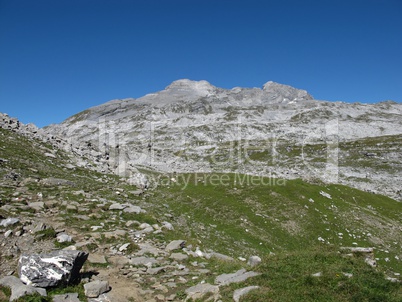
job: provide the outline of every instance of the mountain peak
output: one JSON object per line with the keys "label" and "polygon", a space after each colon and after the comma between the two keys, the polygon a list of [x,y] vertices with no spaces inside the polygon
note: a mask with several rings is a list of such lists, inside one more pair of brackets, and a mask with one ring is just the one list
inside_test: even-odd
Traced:
{"label": "mountain peak", "polygon": [[212,90],[216,88],[216,87],[212,85],[208,82],[204,80],[197,81],[186,79],[180,79],[173,82],[168,86],[167,85],[166,90],[173,89],[181,89],[202,90]]}
{"label": "mountain peak", "polygon": [[281,95],[291,100],[310,100],[314,99],[306,90],[298,89],[291,86],[278,83],[271,81],[269,81],[263,85],[263,90],[267,92],[280,94]]}

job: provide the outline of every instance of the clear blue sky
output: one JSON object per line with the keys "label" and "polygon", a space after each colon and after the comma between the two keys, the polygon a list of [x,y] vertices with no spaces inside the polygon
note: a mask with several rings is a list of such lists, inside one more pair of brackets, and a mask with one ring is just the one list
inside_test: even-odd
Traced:
{"label": "clear blue sky", "polygon": [[75,113],[115,98],[138,97],[163,89],[173,81],[182,78],[205,80],[218,87],[260,87],[269,80],[305,89],[317,99],[352,102],[377,102],[389,99],[402,103],[402,0],[293,0],[274,1],[266,0],[73,0],[0,0],[0,111],[19,118],[24,123],[32,122],[39,126],[60,122]]}

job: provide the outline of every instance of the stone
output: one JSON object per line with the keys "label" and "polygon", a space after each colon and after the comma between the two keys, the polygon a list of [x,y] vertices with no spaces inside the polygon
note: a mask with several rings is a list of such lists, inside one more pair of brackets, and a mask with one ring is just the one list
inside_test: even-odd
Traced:
{"label": "stone", "polygon": [[128,207],[128,205],[124,204],[115,203],[111,205],[110,204],[109,210],[122,210]]}
{"label": "stone", "polygon": [[108,239],[122,237],[126,236],[127,232],[125,230],[121,230],[120,229],[113,231],[109,232],[105,232],[103,233],[105,237],[106,238]]}
{"label": "stone", "polygon": [[53,302],[80,302],[79,298],[78,297],[78,293],[65,293],[67,294],[62,294],[53,296]]}
{"label": "stone", "polygon": [[108,281],[104,281],[97,280],[84,284],[84,289],[86,297],[93,298],[95,298],[104,293],[110,290],[110,287]]}
{"label": "stone", "polygon": [[261,258],[258,256],[251,256],[248,260],[247,265],[248,265],[252,267],[256,266],[262,262]]}
{"label": "stone", "polygon": [[148,273],[146,274],[155,275],[156,275],[160,273],[165,271],[165,267],[157,267],[153,268],[148,268],[146,272]]}
{"label": "stone", "polygon": [[233,299],[235,302],[239,302],[241,297],[247,294],[251,291],[254,290],[259,289],[259,286],[249,286],[247,287],[235,290],[233,294]]}
{"label": "stone", "polygon": [[181,249],[185,247],[185,241],[183,240],[174,240],[167,245],[165,249],[167,252],[171,252],[172,251]]}
{"label": "stone", "polygon": [[190,300],[190,299],[194,300],[201,299],[207,294],[212,294],[214,298],[215,302],[218,299],[219,295],[219,287],[208,283],[203,283],[205,284],[199,284],[186,289],[185,292],[187,295],[186,301]]}
{"label": "stone", "polygon": [[225,261],[234,261],[234,258],[231,257],[220,253],[213,252],[209,254],[210,259],[211,258],[214,258]]}
{"label": "stone", "polygon": [[104,255],[99,254],[95,254],[91,253],[90,255],[89,253],[88,260],[89,262],[95,264],[106,264],[107,262],[107,261]]}
{"label": "stone", "polygon": [[74,281],[79,277],[79,272],[82,266],[88,257],[88,253],[80,251],[64,250],[60,250],[44,254],[39,254],[21,255],[18,264],[18,273],[20,278],[25,284],[34,286],[47,288],[48,287],[53,287],[65,284],[69,284]]}
{"label": "stone", "polygon": [[144,256],[140,257],[131,258],[129,261],[129,262],[131,265],[140,266],[153,266],[151,265],[159,262],[154,258],[150,258]]}
{"label": "stone", "polygon": [[19,299],[27,295],[31,295],[37,293],[38,293],[42,296],[47,296],[46,289],[32,286],[33,285],[25,285],[21,280],[14,276],[7,276],[0,279],[0,285],[3,286],[7,287],[11,289],[11,292],[10,301],[14,301]]}
{"label": "stone", "polygon": [[12,232],[12,230],[8,230],[4,233],[4,237],[7,238],[10,236],[11,236]]}
{"label": "stone", "polygon": [[165,229],[170,231],[174,230],[174,228],[172,224],[168,222],[164,221],[163,223],[162,221],[162,227],[160,228]]}
{"label": "stone", "polygon": [[141,208],[141,207],[133,205],[129,205],[131,206],[125,208],[123,211],[123,212],[130,213],[140,214],[141,213],[146,213],[146,211]]}
{"label": "stone", "polygon": [[239,283],[245,281],[250,278],[256,276],[260,275],[260,273],[252,272],[253,271],[248,272],[244,269],[242,269],[234,273],[228,274],[224,274],[217,276],[215,280],[215,284],[217,284],[220,286],[228,285],[234,283]]}
{"label": "stone", "polygon": [[8,219],[4,219],[0,221],[0,226],[5,227],[6,227],[16,224],[21,221],[17,218],[6,218]]}
{"label": "stone", "polygon": [[151,228],[153,227],[149,224],[147,223],[143,223],[139,225],[139,229],[145,229],[151,227]]}
{"label": "stone", "polygon": [[58,234],[56,239],[59,243],[72,242],[72,237],[64,233],[59,233],[61,234]]}
{"label": "stone", "polygon": [[119,247],[119,251],[121,252],[126,251],[128,247],[129,247],[131,243],[127,243],[123,244],[123,245]]}
{"label": "stone", "polygon": [[45,203],[43,202],[32,202],[27,204],[29,205],[28,206],[38,212],[43,210],[45,207]]}
{"label": "stone", "polygon": [[169,258],[177,261],[183,261],[187,259],[188,259],[188,255],[187,255],[180,253],[172,253]]}

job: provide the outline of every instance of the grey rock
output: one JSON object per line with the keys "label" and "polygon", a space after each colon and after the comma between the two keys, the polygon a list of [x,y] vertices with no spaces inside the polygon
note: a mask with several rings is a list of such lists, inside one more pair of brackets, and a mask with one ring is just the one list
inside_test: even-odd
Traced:
{"label": "grey rock", "polygon": [[187,297],[185,301],[187,301],[190,299],[194,300],[201,299],[207,294],[212,294],[215,302],[216,301],[217,301],[219,297],[219,287],[208,283],[203,283],[205,284],[199,284],[192,287],[186,289],[185,292],[187,295]]}
{"label": "grey rock", "polygon": [[84,284],[84,287],[85,295],[90,298],[95,298],[104,293],[110,290],[110,287],[108,281],[104,281],[97,280]]}
{"label": "grey rock", "polygon": [[140,230],[141,229],[145,229],[153,226],[149,225],[151,224],[145,223],[143,223],[139,225]]}
{"label": "grey rock", "polygon": [[61,234],[57,234],[56,240],[60,243],[71,242],[72,242],[72,237],[67,234],[63,233],[59,233]]}
{"label": "grey rock", "polygon": [[122,210],[128,207],[128,205],[127,204],[123,204],[115,203],[111,205],[110,204],[109,210]]}
{"label": "grey rock", "polygon": [[211,258],[214,258],[225,261],[234,261],[234,258],[231,257],[220,253],[213,252],[209,254],[210,259]]}
{"label": "grey rock", "polygon": [[224,274],[217,276],[215,280],[215,284],[217,284],[220,286],[228,285],[234,283],[239,283],[244,281],[252,277],[260,275],[260,273],[252,272],[253,271],[248,272],[244,269],[242,269],[234,273],[228,274]]}
{"label": "grey rock", "polygon": [[261,259],[259,256],[251,256],[248,261],[247,264],[248,265],[252,267],[256,266],[261,263],[262,260]]}
{"label": "grey rock", "polygon": [[154,275],[156,275],[160,273],[165,271],[166,268],[164,267],[159,267],[151,268],[151,267],[147,269],[147,274]]}
{"label": "grey rock", "polygon": [[121,252],[126,251],[128,247],[129,247],[131,243],[127,243],[123,244],[123,245],[119,247],[119,251]]}
{"label": "grey rock", "polygon": [[141,213],[146,213],[146,211],[141,208],[141,207],[133,205],[131,205],[127,207],[123,210],[123,212],[130,213],[140,214]]}
{"label": "grey rock", "polygon": [[78,297],[78,293],[65,293],[67,294],[62,294],[53,296],[53,302],[80,302],[79,298]]}
{"label": "grey rock", "polygon": [[167,252],[171,252],[172,251],[181,249],[185,247],[185,241],[183,240],[174,240],[167,245],[165,249]]}
{"label": "grey rock", "polygon": [[6,218],[8,219],[4,219],[0,221],[0,226],[5,227],[7,227],[18,223],[21,221],[17,218]]}
{"label": "grey rock", "polygon": [[177,261],[183,261],[187,259],[188,259],[188,255],[187,255],[180,253],[172,253],[169,258]]}
{"label": "grey rock", "polygon": [[42,296],[47,296],[46,289],[32,286],[30,285],[25,285],[21,280],[14,276],[7,276],[0,279],[0,285],[11,288],[11,294],[10,301],[14,301],[19,299],[27,295],[31,295],[37,293],[38,293]]}
{"label": "grey rock", "polygon": [[12,230],[8,230],[4,233],[4,237],[7,238],[12,235]]}
{"label": "grey rock", "polygon": [[38,212],[38,211],[42,211],[45,207],[45,203],[40,201],[41,202],[34,202],[28,203],[28,206]]}
{"label": "grey rock", "polygon": [[254,290],[259,289],[259,286],[249,286],[247,287],[235,290],[233,294],[233,299],[235,302],[239,302],[241,297],[247,294],[251,291]]}
{"label": "grey rock", "polygon": [[98,254],[90,253],[88,257],[88,261],[91,263],[98,264],[106,264],[107,262],[107,261],[104,255]]}
{"label": "grey rock", "polygon": [[154,258],[150,258],[143,256],[139,257],[131,258],[129,261],[129,262],[131,265],[140,266],[153,266],[151,265],[159,262]]}
{"label": "grey rock", "polygon": [[162,221],[162,228],[168,230],[172,231],[173,229],[174,231],[174,228],[172,224],[168,222],[164,221],[163,223]]}
{"label": "grey rock", "polygon": [[25,284],[34,286],[47,288],[70,283],[77,279],[79,275],[79,272],[82,266],[87,259],[88,255],[89,254],[81,251],[61,250],[60,251],[56,251],[46,254],[41,254],[21,255],[18,265],[18,273],[20,278]]}

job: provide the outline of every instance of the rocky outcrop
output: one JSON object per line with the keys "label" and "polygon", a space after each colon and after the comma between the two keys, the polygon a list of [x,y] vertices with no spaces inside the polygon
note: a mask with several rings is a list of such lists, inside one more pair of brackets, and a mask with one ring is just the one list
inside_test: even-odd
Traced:
{"label": "rocky outcrop", "polygon": [[45,254],[22,255],[19,260],[18,267],[18,273],[20,278],[25,284],[37,287],[42,287],[46,288],[71,283],[79,278],[79,272],[82,266],[88,257],[88,253],[79,251],[61,250]]}

